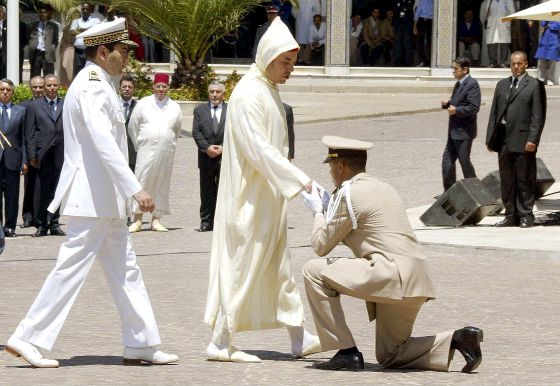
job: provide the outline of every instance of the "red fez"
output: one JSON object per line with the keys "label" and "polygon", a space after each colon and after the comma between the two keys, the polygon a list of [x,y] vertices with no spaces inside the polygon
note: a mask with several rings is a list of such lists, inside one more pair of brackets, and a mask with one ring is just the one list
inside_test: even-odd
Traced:
{"label": "red fez", "polygon": [[161,83],[169,84],[169,75],[165,73],[156,73],[154,76],[154,84]]}

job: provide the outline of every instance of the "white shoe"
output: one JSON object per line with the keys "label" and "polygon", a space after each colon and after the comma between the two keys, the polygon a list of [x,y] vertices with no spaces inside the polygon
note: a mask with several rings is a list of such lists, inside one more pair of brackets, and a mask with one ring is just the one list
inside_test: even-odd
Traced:
{"label": "white shoe", "polygon": [[313,338],[312,342],[307,345],[303,350],[300,356],[297,357],[304,357],[313,354],[318,353],[323,351],[318,336],[314,335],[313,334]]}
{"label": "white shoe", "polygon": [[129,227],[129,232],[131,233],[135,233],[140,231],[142,226],[142,222],[140,221],[134,221]]}
{"label": "white shoe", "polygon": [[55,360],[45,359],[36,347],[32,344],[24,341],[13,335],[9,339],[6,345],[5,350],[9,353],[17,357],[21,357],[34,367],[41,368],[55,368],[59,367],[59,362]]}
{"label": "white shoe", "polygon": [[172,354],[168,354],[158,350],[154,347],[149,346],[149,347],[138,348],[126,347],[124,348],[123,357],[123,365],[139,365],[144,362],[156,365],[161,365],[173,363],[179,361],[179,356]]}
{"label": "white shoe", "polygon": [[227,347],[217,346],[211,342],[207,348],[207,359],[210,361],[233,362],[242,363],[260,363],[261,359],[256,356],[243,352],[232,346],[231,353]]}

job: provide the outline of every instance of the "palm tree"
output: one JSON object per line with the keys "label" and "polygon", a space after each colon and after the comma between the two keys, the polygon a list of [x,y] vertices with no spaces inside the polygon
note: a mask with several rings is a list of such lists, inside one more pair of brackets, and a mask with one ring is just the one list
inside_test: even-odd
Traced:
{"label": "palm tree", "polygon": [[236,29],[245,15],[264,0],[113,0],[111,4],[112,8],[127,14],[140,33],[161,42],[171,50],[176,55],[177,65],[172,81],[172,87],[179,87],[184,85],[193,86],[204,92],[208,70],[204,60],[208,51],[215,43],[229,32]]}

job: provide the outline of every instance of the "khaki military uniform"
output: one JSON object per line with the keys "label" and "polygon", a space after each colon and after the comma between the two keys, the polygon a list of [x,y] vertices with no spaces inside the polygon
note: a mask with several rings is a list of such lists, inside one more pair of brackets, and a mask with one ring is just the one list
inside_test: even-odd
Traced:
{"label": "khaki military uniform", "polygon": [[[395,368],[411,368],[447,371],[449,365],[452,331],[419,338],[411,337],[414,321],[423,303],[435,297],[435,291],[423,253],[409,223],[403,203],[395,189],[363,172],[351,178],[349,187],[339,190],[331,200],[331,204],[337,195],[343,194],[328,225],[324,214],[316,214],[312,236],[312,245],[318,256],[326,256],[340,241],[352,250],[355,258],[314,259],[305,265],[303,271],[306,290],[323,350],[332,350],[354,347],[355,342],[345,320],[340,301],[340,294],[364,299],[367,305],[370,321],[376,319],[376,356],[381,366]],[[348,211],[347,192],[349,188],[353,217]]]}

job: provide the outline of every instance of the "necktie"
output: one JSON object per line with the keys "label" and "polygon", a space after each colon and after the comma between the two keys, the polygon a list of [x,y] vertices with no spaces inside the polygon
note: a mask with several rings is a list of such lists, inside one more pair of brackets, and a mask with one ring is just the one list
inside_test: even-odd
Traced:
{"label": "necktie", "polygon": [[513,82],[512,88],[516,89],[518,84],[518,78],[514,77]]}
{"label": "necktie", "polygon": [[2,105],[2,112],[1,116],[2,124],[2,131],[5,133],[7,130],[9,122],[9,119],[7,111],[7,107],[4,103],[4,105]]}
{"label": "necktie", "polygon": [[457,81],[455,85],[452,93],[452,97],[455,96],[455,95],[457,91],[460,86],[460,81]]}
{"label": "necktie", "polygon": [[219,123],[217,117],[217,110],[218,106],[213,106],[213,116],[212,120],[214,132],[218,130]]}
{"label": "necktie", "polygon": [[124,109],[124,113],[125,119],[128,119],[129,106],[129,102],[125,102],[123,105]]}
{"label": "necktie", "polygon": [[49,100],[49,104],[51,108],[51,113],[54,120],[56,117],[56,109],[55,102],[51,100],[50,102]]}

